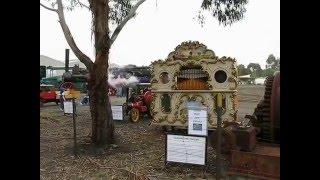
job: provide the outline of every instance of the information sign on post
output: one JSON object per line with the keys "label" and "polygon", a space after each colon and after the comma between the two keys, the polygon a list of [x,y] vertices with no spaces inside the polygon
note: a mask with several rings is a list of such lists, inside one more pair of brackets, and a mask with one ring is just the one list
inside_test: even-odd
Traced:
{"label": "information sign on post", "polygon": [[71,101],[63,101],[64,105],[64,113],[67,114],[73,114],[73,102]]}
{"label": "information sign on post", "polygon": [[208,119],[207,114],[207,108],[201,105],[202,104],[192,103],[194,104],[189,104],[188,109],[188,134],[193,135],[207,136],[208,133],[207,124]]}
{"label": "information sign on post", "polygon": [[77,135],[76,130],[76,109],[75,100],[74,98],[70,101],[71,100],[67,100],[63,102],[64,104],[64,113],[67,114],[72,114],[73,122],[73,129],[74,133],[73,131],[74,139],[74,154],[77,155],[77,140],[76,133]]}
{"label": "information sign on post", "polygon": [[123,120],[123,107],[121,106],[111,106],[113,117],[114,120]]}

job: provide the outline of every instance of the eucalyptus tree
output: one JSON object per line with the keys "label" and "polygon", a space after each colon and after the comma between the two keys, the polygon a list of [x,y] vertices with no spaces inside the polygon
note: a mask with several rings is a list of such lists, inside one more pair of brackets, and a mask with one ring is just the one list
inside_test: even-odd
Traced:
{"label": "eucalyptus tree", "polygon": [[[46,5],[43,3],[39,3],[42,7],[57,14],[63,33],[68,44],[75,55],[87,68],[89,72],[88,84],[90,101],[90,109],[92,121],[92,140],[94,144],[101,145],[114,142],[114,126],[110,102],[107,93],[108,86],[107,81],[108,77],[107,70],[109,66],[108,62],[110,49],[121,31],[128,21],[134,17],[139,6],[147,0],[140,0],[136,1],[132,0],[90,0],[86,1],[74,0],[47,0]],[[79,49],[65,20],[65,10],[72,10],[75,8],[86,8],[92,15],[92,34],[94,38],[95,57],[95,61],[93,61],[84,53]],[[242,19],[246,10],[245,7],[247,0],[201,0],[202,2],[199,12],[198,17],[199,22],[203,24],[205,22],[203,13],[204,11],[208,12],[222,24],[225,26],[233,23]],[[110,28],[113,23],[116,27],[111,34]]]}

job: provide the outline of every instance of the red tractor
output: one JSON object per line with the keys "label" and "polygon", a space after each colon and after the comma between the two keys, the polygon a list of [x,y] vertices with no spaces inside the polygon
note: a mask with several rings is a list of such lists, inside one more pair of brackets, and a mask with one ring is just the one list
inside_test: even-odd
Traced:
{"label": "red tractor", "polygon": [[[152,100],[154,94],[151,91],[149,87],[150,85],[150,83],[141,83],[137,85],[136,93],[129,93],[130,90],[128,89],[127,103],[124,104],[125,113],[128,115],[129,115],[129,119],[133,122],[138,122],[140,118],[140,116],[147,114],[151,118],[150,107]],[[142,86],[148,86],[143,89],[140,87],[144,87]]]}

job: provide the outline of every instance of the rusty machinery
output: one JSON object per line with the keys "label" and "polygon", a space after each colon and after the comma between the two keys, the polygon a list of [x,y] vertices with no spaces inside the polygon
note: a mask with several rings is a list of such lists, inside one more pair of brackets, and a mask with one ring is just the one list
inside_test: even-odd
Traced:
{"label": "rusty machinery", "polygon": [[65,72],[62,77],[63,82],[86,82],[88,77],[89,77],[88,71],[86,70],[81,69],[78,65],[73,66],[71,72],[69,70],[69,49],[66,49],[65,52]]}
{"label": "rusty machinery", "polygon": [[250,120],[248,128],[242,128],[237,124],[229,124],[225,131],[226,137],[230,138],[228,147],[226,147],[226,151],[233,149],[235,149],[233,143],[236,135],[237,139],[236,143],[241,150],[250,151],[254,151],[255,145],[256,137],[258,142],[272,143],[272,146],[280,144],[280,72],[276,72],[275,75],[267,77],[265,83],[265,90],[263,98],[258,104],[255,110],[253,115],[247,115],[246,118]]}
{"label": "rusty machinery", "polygon": [[[59,86],[59,90],[60,88],[67,89],[80,89],[85,92],[87,92],[87,86],[85,86],[90,80],[90,75],[87,69],[80,68],[78,65],[73,66],[70,72],[69,69],[69,49],[66,49],[65,52],[65,72],[62,76],[62,82]],[[110,95],[115,95],[115,93],[116,89],[111,86],[109,82],[108,83],[108,89],[106,93],[107,93]]]}
{"label": "rusty machinery", "polygon": [[[249,151],[239,151],[235,149],[231,150],[231,168],[231,173],[235,172],[240,173],[255,175],[258,179],[279,179],[280,177],[280,71],[273,76],[266,77],[265,86],[265,91],[263,99],[259,102],[257,106],[253,115],[249,115],[247,116],[250,120],[257,133],[258,142],[255,148],[253,148]],[[243,143],[249,143],[248,139],[243,139]]]}
{"label": "rusty machinery", "polygon": [[265,92],[264,97],[258,104],[255,110],[254,115],[255,116],[251,117],[253,121],[253,125],[258,128],[259,128],[259,131],[258,138],[262,141],[270,142],[279,144],[280,142],[280,71],[273,76],[270,76],[266,78],[265,85]]}

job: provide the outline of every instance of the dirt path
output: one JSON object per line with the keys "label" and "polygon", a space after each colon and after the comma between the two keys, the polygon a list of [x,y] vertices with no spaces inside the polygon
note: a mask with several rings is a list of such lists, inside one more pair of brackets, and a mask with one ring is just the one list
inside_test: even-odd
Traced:
{"label": "dirt path", "polygon": [[[147,176],[157,179],[194,179],[198,178],[213,179],[214,169],[213,163],[214,155],[212,147],[208,148],[208,166],[206,169],[196,166],[184,165],[164,166],[165,140],[165,135],[159,127],[149,126],[149,120],[146,119],[136,124],[119,121],[115,122],[115,133],[117,141],[115,145],[101,149],[93,148],[90,143],[91,120],[88,106],[81,106],[77,107],[78,114],[77,121],[77,134],[79,146],[79,157],[73,156],[73,139],[72,116],[64,116],[57,106],[52,106],[48,105],[41,109],[40,120],[40,175],[41,179],[127,179],[139,175]],[[241,114],[245,114],[252,111],[252,106],[254,108],[263,94],[263,87],[239,87],[239,101]]]}

